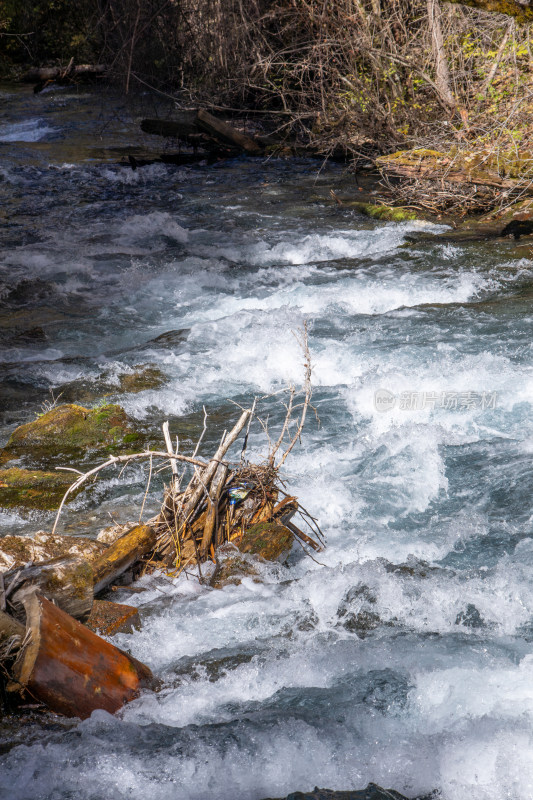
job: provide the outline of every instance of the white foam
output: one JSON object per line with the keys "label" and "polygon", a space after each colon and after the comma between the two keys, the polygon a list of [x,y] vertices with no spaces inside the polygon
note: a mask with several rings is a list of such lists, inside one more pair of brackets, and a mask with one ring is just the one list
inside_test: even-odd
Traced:
{"label": "white foam", "polygon": [[23,122],[6,124],[0,127],[0,142],[36,142],[45,139],[49,134],[56,133],[57,129],[48,125],[39,118],[27,120]]}

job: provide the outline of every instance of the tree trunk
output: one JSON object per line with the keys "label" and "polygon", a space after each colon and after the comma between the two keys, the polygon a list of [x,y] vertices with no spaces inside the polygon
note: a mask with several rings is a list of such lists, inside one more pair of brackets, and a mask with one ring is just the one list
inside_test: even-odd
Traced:
{"label": "tree trunk", "polygon": [[34,565],[11,570],[3,575],[6,601],[9,612],[20,622],[25,622],[24,602],[27,596],[37,588],[46,597],[67,613],[76,618],[85,621],[90,614],[93,602],[93,571],[89,562],[77,556],[70,555],[47,560]]}
{"label": "tree trunk", "polygon": [[427,0],[427,4],[429,23],[432,39],[432,46],[435,63],[435,83],[442,100],[448,106],[452,109],[456,107],[456,103],[451,86],[451,82],[444,44],[441,23],[441,12],[439,0]]}
{"label": "tree trunk", "polygon": [[7,686],[12,691],[27,689],[31,696],[48,706],[52,711],[72,717],[88,718],[95,709],[103,709],[113,714],[123,705],[136,697],[143,688],[154,688],[155,680],[149,668],[101,638],[35,591],[24,600],[30,638],[20,652],[13,669],[14,682]]}

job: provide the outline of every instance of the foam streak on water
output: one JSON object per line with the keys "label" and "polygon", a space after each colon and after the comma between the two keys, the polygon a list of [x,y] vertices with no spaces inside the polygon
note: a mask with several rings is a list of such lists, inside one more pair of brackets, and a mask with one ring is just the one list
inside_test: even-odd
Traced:
{"label": "foam streak on water", "polygon": [[[33,415],[51,388],[88,402],[96,381],[134,417],[156,430],[167,417],[186,449],[190,436],[201,429],[202,404],[211,412],[213,442],[235,414],[227,399],[243,403],[301,378],[301,355],[290,332],[308,320],[319,427],[311,420],[302,442],[285,465],[288,486],[320,521],[329,541],[317,564],[295,549],[287,566],[264,567],[263,580],[213,591],[193,581],[143,578],[147,591],[117,598],[140,606],[144,629],[112,640],[149,664],[164,682],[162,692],[144,694],[114,718],[102,712],[69,730],[49,730],[0,758],[1,798],[122,798],[256,800],[323,785],[345,790],[376,782],[412,796],[438,788],[445,800],[530,800],[533,790],[533,620],[532,313],[533,259],[511,243],[444,245],[436,238],[412,242],[418,232],[438,234],[442,228],[424,223],[377,223],[329,202],[329,190],[355,192],[352,177],[331,166],[320,172],[306,162],[237,162],[180,169],[160,164],[131,170],[40,150],[15,151],[3,167],[2,198],[13,212],[0,256],[1,367],[5,389],[2,436]],[[119,477],[113,474],[78,499],[64,523],[73,532],[82,516],[93,534],[112,514],[135,519],[143,498],[144,476],[139,467]],[[0,125],[0,136],[38,135],[38,119],[76,142],[83,134],[50,93],[27,119],[13,116]],[[166,376],[165,386],[120,395],[120,377],[140,365],[156,365]],[[49,516],[0,515],[0,531],[33,530],[50,525]],[[378,411],[374,396],[381,389],[395,397],[392,407]],[[264,455],[263,436],[255,430],[249,444],[253,457]],[[275,400],[265,403],[273,427],[282,417]],[[161,486],[156,480],[148,504],[156,509]],[[111,125],[105,134],[116,144],[120,131]]]}

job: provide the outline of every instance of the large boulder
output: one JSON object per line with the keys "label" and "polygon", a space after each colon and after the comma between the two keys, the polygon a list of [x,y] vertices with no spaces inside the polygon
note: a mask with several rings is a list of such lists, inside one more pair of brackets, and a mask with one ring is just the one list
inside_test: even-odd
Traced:
{"label": "large boulder", "polygon": [[50,464],[58,460],[63,456],[82,458],[87,452],[114,453],[121,449],[127,449],[141,437],[135,429],[133,421],[119,405],[107,404],[90,409],[74,404],[64,404],[51,409],[34,420],[15,429],[0,456],[0,463],[16,458],[43,460]]}

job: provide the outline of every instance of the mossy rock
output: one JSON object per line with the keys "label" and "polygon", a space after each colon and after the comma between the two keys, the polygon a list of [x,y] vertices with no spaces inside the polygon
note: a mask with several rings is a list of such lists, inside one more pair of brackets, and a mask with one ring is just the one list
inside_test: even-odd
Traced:
{"label": "mossy rock", "polygon": [[30,470],[17,468],[0,470],[0,508],[14,508],[48,510],[53,510],[58,507],[64,494],[76,478],[71,472]]}
{"label": "mossy rock", "polygon": [[255,580],[259,580],[259,574],[252,562],[241,555],[239,555],[235,548],[235,553],[226,554],[220,559],[220,550],[216,568],[209,582],[212,588],[219,589],[229,585],[239,585],[244,577],[251,577]]}
{"label": "mossy rock", "polygon": [[409,221],[418,219],[417,213],[402,207],[395,207],[387,205],[379,205],[358,201],[343,202],[343,204],[352,208],[364,215],[377,220],[398,222]]}
{"label": "mossy rock", "polygon": [[128,393],[136,393],[151,389],[158,389],[166,383],[167,379],[163,372],[158,367],[147,366],[143,367],[139,366],[132,374],[124,374],[120,376],[120,391]]}
{"label": "mossy rock", "polygon": [[249,527],[245,532],[238,546],[239,550],[244,553],[259,556],[268,561],[277,561],[281,562],[285,561],[292,547],[293,541],[293,534],[288,528],[281,524],[273,522],[261,522]]}
{"label": "mossy rock", "polygon": [[133,422],[119,405],[110,404],[90,409],[73,404],[64,404],[56,407],[32,421],[16,428],[0,456],[0,464],[12,458],[23,457],[51,461],[63,454],[73,457],[85,455],[89,451],[99,451],[113,454],[140,439],[140,434],[134,429]]}

